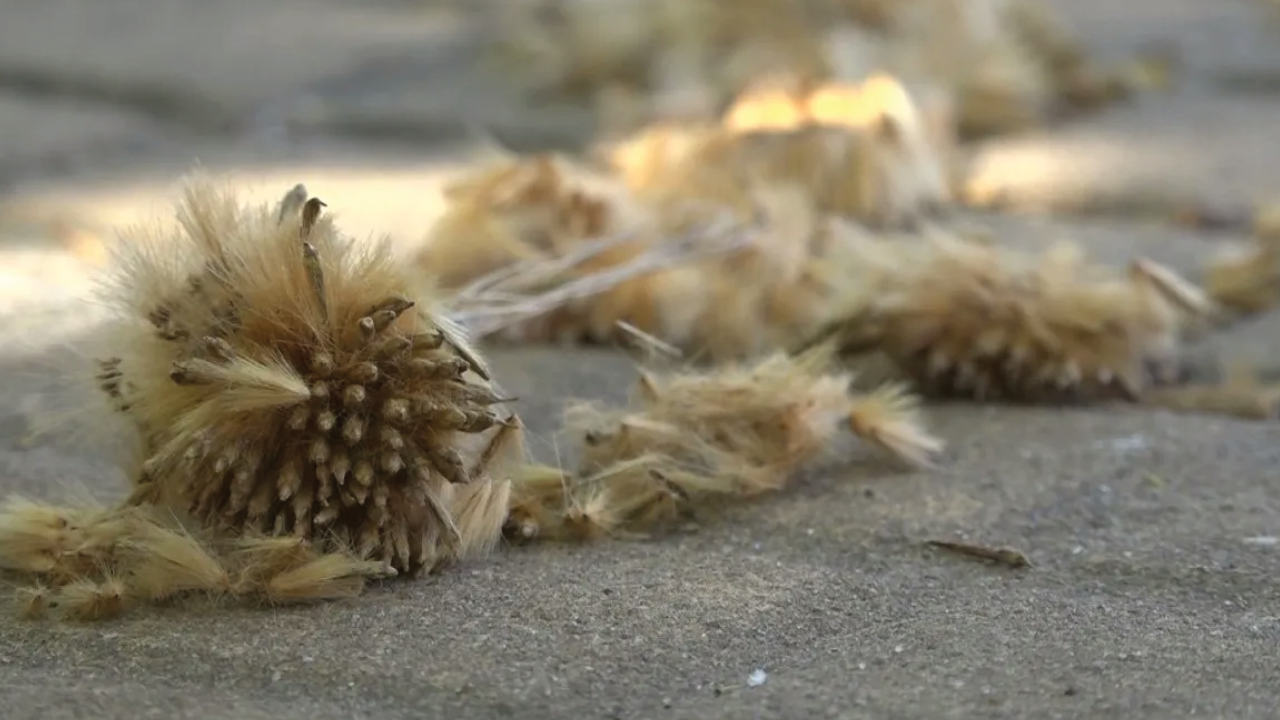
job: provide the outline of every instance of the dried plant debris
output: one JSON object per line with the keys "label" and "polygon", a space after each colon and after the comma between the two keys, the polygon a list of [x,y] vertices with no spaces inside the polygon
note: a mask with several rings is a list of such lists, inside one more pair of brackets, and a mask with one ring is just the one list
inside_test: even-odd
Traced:
{"label": "dried plant debris", "polygon": [[446,289],[457,289],[478,278],[518,261],[548,258],[589,239],[622,234],[635,230],[645,221],[642,211],[631,202],[629,193],[617,181],[561,154],[541,153],[525,156],[503,152],[491,152],[477,167],[449,181],[442,190],[445,210],[432,226],[416,261]]}
{"label": "dried plant debris", "polygon": [[1238,363],[1233,367],[1226,367],[1219,378],[1192,378],[1188,383],[1151,388],[1144,393],[1141,400],[1144,405],[1185,413],[1204,413],[1228,416],[1251,420],[1280,420],[1280,385],[1264,370]]}
{"label": "dried plant debris", "polygon": [[659,118],[709,116],[762,76],[785,74],[806,82],[849,80],[878,69],[919,79],[954,97],[960,131],[974,137],[1018,130],[1070,112],[1091,110],[1163,82],[1169,64],[1146,58],[1114,68],[1100,68],[1043,0],[751,0],[726,6],[716,0],[554,0],[533,5],[516,4],[497,18],[492,54],[495,67],[524,85],[529,96],[571,98],[593,104],[602,119],[635,125]]}
{"label": "dried plant debris", "polygon": [[721,212],[689,217],[689,222],[676,222],[645,211],[617,182],[564,157],[545,155],[507,156],[451,183],[445,188],[446,211],[434,224],[414,261],[421,274],[455,293],[457,315],[477,337],[526,341],[600,342],[615,338],[619,320],[654,329],[650,284],[669,269],[733,252],[745,243],[743,235],[749,228]]}
{"label": "dried plant debris", "polygon": [[1264,207],[1257,212],[1254,223],[1254,235],[1250,242],[1228,248],[1212,259],[1206,269],[1203,283],[1207,294],[1222,307],[1242,316],[1265,312],[1280,304],[1280,210]]}
{"label": "dried plant debris", "polygon": [[949,202],[945,175],[912,95],[903,84],[886,75],[873,75],[860,84],[824,84],[798,100],[801,125],[782,129],[762,127],[747,115],[769,112],[770,99],[745,96],[725,126],[688,124],[657,128],[601,151],[604,167],[558,154],[517,155],[498,150],[477,168],[449,182],[443,190],[446,209],[433,225],[414,261],[424,275],[458,294],[468,326],[479,336],[527,342],[617,342],[619,323],[627,323],[700,359],[727,360],[749,357],[794,343],[812,330],[837,275],[822,268],[824,217],[833,213],[880,225],[904,225]]}
{"label": "dried plant debris", "polygon": [[17,586],[13,596],[19,616],[33,620],[54,615],[70,620],[93,621],[115,618],[135,606],[230,599],[251,604],[281,605],[350,597],[360,593],[368,580],[395,574],[383,561],[365,560],[348,551],[320,553],[310,541],[298,537],[220,536],[205,529],[191,530],[173,514],[156,506],[69,508],[12,497],[0,509],[0,573]]}
{"label": "dried plant debris", "polygon": [[661,375],[642,373],[632,405],[614,410],[583,403],[567,410],[566,429],[581,437],[581,464],[574,474],[553,468],[531,467],[515,478],[507,533],[514,538],[589,539],[607,536],[648,532],[684,517],[691,509],[780,490],[804,467],[825,453],[841,424],[858,436],[912,466],[927,466],[944,445],[923,427],[914,398],[899,387],[889,385],[867,395],[850,395],[851,375],[831,370],[831,348],[819,347],[797,358],[778,354],[749,365]]}
{"label": "dried plant debris", "polygon": [[476,483],[499,495],[506,492],[501,470],[519,444],[520,427],[482,359],[441,305],[394,259],[386,243],[358,244],[340,235],[316,198],[298,201],[305,188],[294,188],[277,209],[245,207],[203,181],[186,189],[175,232],[133,233],[122,246],[108,297],[120,314],[108,331],[110,346],[102,363],[102,389],[143,438],[147,454],[129,503],[170,508],[220,536],[291,535],[312,542],[319,552],[351,552],[410,576],[459,558],[464,547],[486,547],[500,524],[500,514],[468,513],[469,525],[453,509],[463,487]]}
{"label": "dried plant debris", "polygon": [[1165,267],[1147,260],[1136,260],[1124,274],[1089,262],[1079,247],[1063,243],[1042,254],[997,247],[938,231],[921,242],[899,242],[862,238],[848,244],[857,259],[844,266],[860,271],[850,279],[850,293],[820,337],[834,337],[844,355],[855,357],[873,353],[886,355],[919,391],[929,396],[1032,402],[1120,399],[1135,400],[1174,373],[1180,341],[1213,307],[1200,290]]}
{"label": "dried plant debris", "polygon": [[[589,195],[602,203],[597,217],[628,218],[617,222],[571,222],[575,208],[594,206],[595,200],[577,201],[577,173],[567,166],[536,157],[516,159],[483,180],[480,175],[445,192],[486,207],[487,217],[505,230],[500,242],[492,234],[457,232],[449,209],[416,259],[425,277],[448,278],[451,284],[467,283],[456,292],[459,314],[476,333],[502,340],[529,342],[611,342],[619,340],[619,322],[631,325],[695,356],[731,360],[792,342],[819,318],[828,280],[808,265],[810,256],[822,250],[817,215],[803,189],[792,186],[764,187],[757,193],[751,213],[746,218],[730,210],[647,213],[634,207],[631,200]],[[468,259],[478,252],[487,259],[476,265]],[[596,239],[595,232],[613,233]],[[562,218],[548,225],[547,217]]]}
{"label": "dried plant debris", "polygon": [[932,118],[914,92],[897,79],[877,72],[858,82],[830,82],[810,87],[771,79],[749,88],[730,106],[719,123],[668,123],[649,127],[598,150],[636,196],[666,213],[671,203],[695,199],[744,211],[751,208],[760,188],[793,185],[804,189],[817,211],[839,215],[877,226],[905,226],[934,213],[951,202],[950,117]]}
{"label": "dried plant debris", "polygon": [[631,234],[589,240],[561,255],[545,259],[522,261],[474,280],[454,296],[458,308],[454,315],[478,339],[525,342],[544,341],[595,343],[620,340],[619,328],[632,320],[654,329],[662,321],[662,298],[652,292],[655,286],[682,269],[749,250],[759,232],[751,225],[711,221],[691,228],[688,233],[646,246],[636,244]]}
{"label": "dried plant debris", "polygon": [[792,0],[764,0],[727,6],[703,0],[617,0],[589,2],[555,0],[534,5],[510,4],[506,12],[495,15],[498,26],[490,52],[494,68],[523,85],[528,96],[603,100],[602,110],[619,97],[636,98],[639,112],[659,109],[666,114],[689,114],[712,109],[726,90],[771,67],[775,58],[814,73],[827,71],[823,48],[815,42],[814,30]]}
{"label": "dried plant debris", "polygon": [[1032,567],[1029,559],[1022,553],[1016,550],[1007,548],[995,548],[960,542],[931,540],[926,543],[932,547],[938,548],[966,558],[979,560],[1014,569],[1020,569]]}

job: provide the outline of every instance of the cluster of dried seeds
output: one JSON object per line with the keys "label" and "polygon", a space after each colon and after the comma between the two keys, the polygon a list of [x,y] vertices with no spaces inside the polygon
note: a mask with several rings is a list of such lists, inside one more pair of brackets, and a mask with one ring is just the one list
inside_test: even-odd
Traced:
{"label": "cluster of dried seeds", "polygon": [[854,358],[872,353],[886,355],[921,392],[930,396],[1012,401],[1049,402],[1114,399],[1137,400],[1147,388],[1160,383],[1175,364],[1182,335],[1212,309],[1202,292],[1167,268],[1146,260],[1135,261],[1124,276],[1088,262],[1078,247],[1063,244],[1042,255],[1017,251],[938,232],[923,242],[865,241],[858,251],[860,275],[850,298],[819,338],[835,337],[843,353]]}
{"label": "cluster of dried seeds", "polygon": [[513,479],[512,507],[505,531],[514,540],[541,538],[583,540],[628,533],[647,532],[687,517],[690,511],[782,489],[800,469],[824,453],[842,423],[856,435],[915,467],[926,466],[944,445],[928,433],[917,413],[916,399],[898,386],[886,385],[864,395],[850,394],[852,375],[831,370],[832,348],[819,347],[796,358],[777,353],[753,364],[663,376],[642,374],[632,406],[611,410],[584,403],[567,411],[566,427],[580,435],[580,466],[576,474],[549,467],[530,467]]}
{"label": "cluster of dried seeds", "polygon": [[21,613],[33,617],[55,610],[72,620],[113,617],[132,605],[221,598],[276,604],[358,595],[369,578],[413,575],[490,550],[499,539],[509,503],[510,483],[499,475],[520,451],[521,426],[463,332],[395,261],[387,244],[361,245],[342,238],[301,184],[288,193],[277,211],[248,209],[204,184],[191,185],[179,209],[179,232],[127,237],[117,264],[113,300],[121,315],[103,330],[106,346],[92,377],[112,408],[136,432],[142,451],[130,496],[116,508],[64,508],[16,499],[0,510],[0,571],[18,575]]}
{"label": "cluster of dried seeds", "polygon": [[[458,326],[414,301],[384,247],[361,254],[319,219],[323,203],[313,198],[302,203],[300,217],[281,216],[255,216],[213,203],[208,195],[187,194],[186,250],[204,251],[208,259],[193,277],[161,276],[175,264],[137,261],[125,265],[126,281],[157,294],[144,316],[153,330],[102,363],[101,388],[143,433],[149,453],[132,499],[172,505],[204,525],[232,535],[255,532],[313,540],[322,548],[350,548],[410,576],[456,558],[468,528],[459,528],[451,512],[452,484],[491,481],[480,462],[494,458],[496,450],[464,459],[458,436],[489,433],[492,445],[508,445],[519,426],[513,415],[500,413],[501,398]],[[136,374],[165,366],[165,376],[140,378]]]}
{"label": "cluster of dried seeds", "polygon": [[0,508],[0,569],[18,576],[23,583],[14,594],[19,614],[32,620],[54,614],[70,620],[88,621],[112,619],[136,605],[232,600],[254,604],[285,605],[359,595],[367,580],[393,574],[383,562],[362,560],[349,553],[319,553],[309,541],[296,537],[277,538],[255,535],[229,539],[191,531],[156,507],[102,508],[64,508],[14,497]]}

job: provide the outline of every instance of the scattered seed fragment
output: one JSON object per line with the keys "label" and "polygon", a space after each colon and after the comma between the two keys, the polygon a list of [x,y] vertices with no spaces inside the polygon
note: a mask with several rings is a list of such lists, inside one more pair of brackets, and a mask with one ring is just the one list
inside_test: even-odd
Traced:
{"label": "scattered seed fragment", "polygon": [[928,540],[927,544],[965,557],[987,561],[1011,568],[1025,568],[1032,567],[1029,559],[1019,551],[1005,548],[991,548],[964,543],[946,541]]}

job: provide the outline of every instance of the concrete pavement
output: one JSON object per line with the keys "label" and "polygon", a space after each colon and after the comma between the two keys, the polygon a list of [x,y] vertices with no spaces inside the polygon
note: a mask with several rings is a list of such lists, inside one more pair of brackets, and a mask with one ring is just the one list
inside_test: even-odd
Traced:
{"label": "concrete pavement", "polygon": [[[1271,718],[1280,704],[1273,659],[1280,636],[1280,446],[1277,426],[1132,409],[1074,410],[956,407],[931,408],[929,423],[951,446],[938,471],[902,473],[858,447],[780,496],[729,511],[687,536],[579,547],[511,548],[427,582],[391,585],[356,601],[281,611],[145,612],[95,627],[24,623],[0,613],[0,700],[5,718],[123,720],[520,718]],[[521,131],[519,108],[460,75],[457,26],[450,12],[384,0],[354,6],[334,0],[180,1],[1,0],[0,17],[0,327],[0,490],[56,498],[83,493],[114,498],[124,483],[109,463],[110,440],[66,433],[23,443],[40,419],[63,409],[49,368],[65,366],[66,344],[92,316],[83,299],[93,255],[76,239],[167,212],[174,180],[196,160],[249,182],[253,197],[272,198],[299,180],[325,199],[356,235],[389,232],[406,248],[420,235],[436,206],[432,188],[458,157],[458,129],[480,113]],[[1280,193],[1280,154],[1273,141],[1280,96],[1221,81],[1235,71],[1280,75],[1280,35],[1263,35],[1251,5],[1184,0],[1058,1],[1100,51],[1115,55],[1151,37],[1170,36],[1186,47],[1187,86],[1037,137],[996,141],[988,150],[996,176],[1026,197],[1095,188],[1104,182],[1166,182],[1181,193],[1231,204]],[[508,348],[493,352],[496,376],[519,396],[541,457],[553,458],[555,413],[564,397],[620,397],[633,376],[626,360],[604,352]],[[1143,254],[1193,273],[1226,237],[1127,219],[1075,221],[1019,217],[992,219],[1006,241],[1033,244],[1072,236],[1115,263]],[[1280,318],[1265,316],[1210,341],[1234,357],[1272,358],[1280,351]],[[960,539],[1021,550],[1034,566],[1018,571],[990,567],[928,548],[926,539]],[[575,133],[582,116],[561,108],[533,122],[529,143]],[[1054,157],[1058,180],[1025,157]]]}

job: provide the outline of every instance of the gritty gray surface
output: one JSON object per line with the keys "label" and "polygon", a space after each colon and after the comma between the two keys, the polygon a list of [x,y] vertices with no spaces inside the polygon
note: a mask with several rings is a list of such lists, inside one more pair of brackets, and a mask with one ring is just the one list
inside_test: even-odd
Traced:
{"label": "gritty gray surface", "polygon": [[[283,611],[142,612],[103,626],[29,624],[0,614],[0,718],[207,719],[488,718],[1272,718],[1280,705],[1275,659],[1280,633],[1280,546],[1257,541],[1280,536],[1280,427],[1134,409],[1056,410],[950,406],[929,409],[928,422],[951,446],[936,471],[905,473],[857,445],[783,494],[709,518],[697,533],[584,547],[510,548],[426,582],[390,585],[356,601]],[[338,2],[291,0],[208,3],[126,0],[88,13],[89,2],[3,0],[0,39],[0,173],[12,192],[0,202],[0,489],[53,498],[118,495],[123,485],[103,441],[68,432],[26,443],[29,433],[73,396],[48,385],[89,312],[74,299],[83,294],[86,269],[47,238],[67,218],[93,228],[143,213],[194,155],[265,181],[267,197],[291,178],[319,178],[324,197],[381,205],[351,218],[362,233],[379,227],[410,242],[428,214],[438,149],[403,143],[417,133],[442,136],[442,112],[399,134],[400,150],[376,149],[368,134],[296,118],[369,117],[370,97],[398,97],[402,108],[431,96],[406,73],[380,72],[366,88],[369,65],[415,67],[414,32],[443,44],[449,20],[411,21],[412,4],[380,2],[366,15]],[[1069,147],[1084,135],[1110,144],[1112,174],[1164,157],[1161,175],[1202,196],[1242,201],[1280,188],[1280,153],[1274,145],[1276,96],[1227,92],[1215,78],[1241,66],[1280,74],[1280,35],[1264,36],[1246,3],[1060,1],[1096,47],[1114,56],[1151,37],[1172,37],[1188,47],[1191,87],[1047,133],[1041,147]],[[497,376],[518,396],[542,458],[556,457],[555,414],[565,397],[621,397],[633,377],[627,360],[609,352],[505,349],[493,352]],[[1110,262],[1147,255],[1193,273],[1225,238],[1148,222],[993,219],[1003,241],[1039,245],[1058,237],[1079,239]],[[1020,549],[1035,565],[1021,572],[988,567],[922,547],[923,540],[959,538]],[[1227,354],[1266,359],[1280,351],[1280,321],[1271,315],[1212,339]],[[217,105],[226,123],[202,123],[137,100],[158,95],[179,109]],[[83,77],[95,73],[113,89],[144,87],[119,102],[82,98]],[[13,77],[36,77],[60,91],[34,97]],[[1026,169],[1009,175],[1032,189],[1040,176]],[[304,7],[316,17],[306,32],[295,29]],[[757,668],[768,673],[762,686],[746,687]]]}

